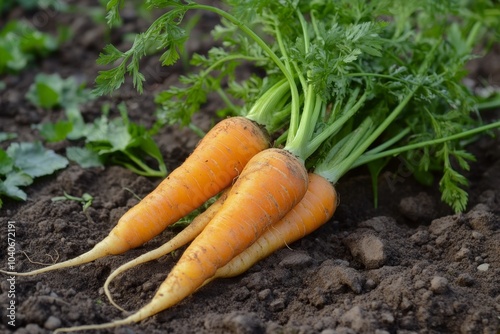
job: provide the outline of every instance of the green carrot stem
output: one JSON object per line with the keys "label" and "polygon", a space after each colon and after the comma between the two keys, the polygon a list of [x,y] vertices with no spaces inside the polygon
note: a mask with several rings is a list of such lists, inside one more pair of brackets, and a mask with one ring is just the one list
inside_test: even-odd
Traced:
{"label": "green carrot stem", "polygon": [[297,86],[296,86],[294,77],[292,73],[265,41],[264,41],[251,29],[235,17],[222,9],[208,5],[194,4],[190,4],[189,7],[193,9],[197,9],[206,10],[217,14],[231,22],[252,39],[264,50],[277,66],[286,78],[290,86],[292,103],[290,122],[290,128],[296,128],[297,126],[300,112],[299,109],[299,95]]}
{"label": "green carrot stem", "polygon": [[309,152],[313,152],[326,140],[331,136],[339,131],[352,116],[361,108],[365,101],[368,96],[369,95],[365,92],[359,99],[351,108],[346,111],[337,119],[319,134],[310,140],[307,144],[306,151]]}
{"label": "green carrot stem", "polygon": [[372,161],[382,158],[391,156],[395,156],[406,151],[408,151],[428,146],[434,145],[468,137],[483,132],[496,128],[500,128],[500,121],[498,121],[485,125],[466,131],[456,134],[440,138],[412,144],[373,154],[365,154],[359,157],[352,165],[353,169],[354,168]]}
{"label": "green carrot stem", "polygon": [[395,136],[386,141],[378,146],[364,153],[363,155],[368,155],[378,153],[386,149],[403,138],[405,136],[411,131],[410,128],[406,128],[400,132]]}

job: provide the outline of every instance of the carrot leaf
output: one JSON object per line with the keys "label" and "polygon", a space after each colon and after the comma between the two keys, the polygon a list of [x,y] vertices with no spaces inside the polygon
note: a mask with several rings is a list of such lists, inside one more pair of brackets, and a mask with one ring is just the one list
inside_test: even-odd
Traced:
{"label": "carrot leaf", "polygon": [[[99,61],[116,67],[102,72],[97,79],[96,92],[108,93],[120,87],[126,75],[131,75],[137,89],[141,92],[143,78],[139,74],[139,59],[148,53],[147,45],[152,43],[164,53],[158,58],[163,65],[171,65],[178,61],[186,40],[191,36],[183,20],[188,11],[216,14],[221,20],[211,31],[216,45],[206,53],[191,55],[189,72],[179,78],[179,85],[170,87],[158,95],[158,126],[175,123],[189,126],[193,115],[215,94],[223,103],[217,115],[244,115],[264,125],[277,138],[276,142],[300,158],[318,173],[334,183],[348,171],[363,164],[370,163],[374,183],[382,165],[377,163],[399,155],[403,161],[417,161],[412,167],[415,176],[429,183],[431,173],[441,173],[440,185],[444,200],[456,211],[464,210],[467,202],[465,173],[473,159],[464,146],[475,139],[479,133],[499,127],[498,122],[483,125],[479,109],[498,106],[498,97],[480,98],[464,84],[467,61],[482,56],[476,50],[487,49],[498,34],[499,13],[488,0],[467,2],[426,0],[417,2],[377,0],[306,1],[225,0],[223,5],[205,5],[194,1],[168,0],[149,0],[148,5],[165,11],[147,30],[138,36],[129,50],[120,51],[108,46]],[[111,17],[117,16],[121,1],[111,0],[108,4]],[[249,69],[250,74],[241,73],[240,68]]]}

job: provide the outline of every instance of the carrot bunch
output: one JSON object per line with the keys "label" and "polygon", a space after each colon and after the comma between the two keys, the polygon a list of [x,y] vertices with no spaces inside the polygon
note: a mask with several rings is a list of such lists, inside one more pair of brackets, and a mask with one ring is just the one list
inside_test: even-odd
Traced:
{"label": "carrot bunch", "polygon": [[[206,56],[195,56],[195,64],[203,67],[199,74],[182,78],[185,88],[173,88],[159,95],[158,100],[172,121],[185,122],[199,107],[211,91],[219,94],[232,115],[215,125],[206,135],[185,162],[175,170],[152,192],[122,217],[106,238],[88,252],[73,259],[26,273],[8,273],[19,275],[32,275],[89,262],[104,256],[119,254],[143,244],[214,196],[220,197],[184,230],[160,247],[120,266],[106,280],[104,289],[111,302],[121,309],[112,299],[108,286],[116,276],[133,267],[162,256],[182,246],[189,244],[150,302],[124,319],[102,324],[59,329],[55,332],[102,329],[138,322],[171,307],[216,278],[240,275],[260,259],[314,231],[331,219],[339,202],[334,185],[351,169],[366,164],[381,164],[388,157],[424,150],[422,170],[428,172],[431,147],[435,164],[443,167],[443,199],[459,211],[464,208],[463,181],[450,162],[453,156],[466,168],[468,156],[459,149],[457,140],[500,126],[500,122],[482,126],[469,126],[474,123],[469,114],[470,100],[457,80],[462,72],[458,59],[442,39],[431,35],[441,28],[445,34],[447,25],[414,26],[400,24],[409,20],[408,11],[399,13],[385,1],[368,1],[355,8],[347,1],[320,1],[272,2],[227,0],[231,11],[190,1],[150,1],[154,5],[170,8],[143,34],[139,35],[129,51],[122,53],[108,47],[102,59],[117,62],[136,78],[140,78],[137,67],[146,42],[153,40],[168,50],[160,57],[166,66],[173,63],[184,40],[179,24],[188,10],[204,10],[220,15],[223,19],[216,32],[225,48],[215,48]],[[241,84],[236,84],[234,69],[243,61],[250,61],[265,72],[264,79],[253,76]],[[97,81],[100,92],[120,84],[119,71],[114,69],[100,73]],[[461,49],[464,53],[473,51],[472,41],[479,37],[481,23],[472,15],[467,17],[474,26]],[[119,3],[109,2],[110,18],[118,16]],[[464,107],[447,118],[440,114],[442,109]],[[395,15],[394,20],[380,23],[380,17]],[[235,97],[243,101],[241,108],[232,102]],[[415,13],[422,10],[432,13],[431,8],[415,8]],[[426,38],[417,38],[416,33],[427,33]],[[455,127],[460,120],[467,129]],[[227,93],[222,87],[228,82]],[[457,66],[443,66],[448,62]]]}
{"label": "carrot bunch", "polygon": [[148,195],[123,215],[107,237],[95,245],[93,249],[75,258],[39,269],[23,273],[1,272],[23,276],[33,275],[87,263],[106,256],[120,254],[142,245],[159,234],[171,225],[187,215],[232,184],[252,157],[270,146],[269,131],[271,124],[267,114],[279,108],[283,108],[283,102],[289,94],[287,82],[282,81],[277,83],[254,104],[260,108],[250,112],[246,115],[227,118],[218,123],[206,134],[183,164],[173,171]]}

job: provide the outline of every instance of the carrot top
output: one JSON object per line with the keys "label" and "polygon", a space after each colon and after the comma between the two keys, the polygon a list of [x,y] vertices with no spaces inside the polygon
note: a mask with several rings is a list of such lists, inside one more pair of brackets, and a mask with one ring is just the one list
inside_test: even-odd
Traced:
{"label": "carrot top", "polygon": [[[147,30],[137,36],[132,47],[123,53],[112,46],[106,47],[100,58],[101,64],[119,64],[113,68],[101,72],[96,81],[96,92],[103,94],[119,88],[126,73],[131,75],[138,90],[142,90],[143,77],[139,70],[139,59],[150,50],[164,50],[159,60],[167,66],[188,58],[183,46],[196,19],[186,20],[187,11],[209,12],[220,16],[220,23],[215,26],[211,34],[218,44],[203,55],[193,54],[188,73],[180,79],[180,86],[170,88],[157,96],[159,122],[189,125],[193,114],[198,112],[210,93],[216,93],[226,105],[219,110],[219,116],[243,115],[263,125],[276,139],[276,145],[282,145],[312,167],[318,166],[333,183],[348,170],[366,163],[375,178],[391,156],[399,155],[403,159],[416,161],[414,174],[421,182],[430,182],[434,172],[441,172],[442,199],[458,211],[464,210],[467,202],[466,180],[463,174],[473,157],[464,148],[461,133],[477,133],[498,127],[498,122],[484,128],[479,113],[480,107],[500,106],[498,98],[485,101],[464,85],[465,65],[479,46],[488,46],[499,33],[497,22],[499,14],[492,3],[483,1],[457,2],[424,1],[411,3],[385,0],[363,1],[297,1],[225,0],[222,7],[178,0],[148,0],[148,6],[167,10]],[[122,1],[110,0],[108,4],[108,21],[117,22]],[[246,76],[242,65],[256,69]],[[341,151],[345,159],[337,159],[332,152]],[[341,142],[347,146],[343,149],[337,145]]]}

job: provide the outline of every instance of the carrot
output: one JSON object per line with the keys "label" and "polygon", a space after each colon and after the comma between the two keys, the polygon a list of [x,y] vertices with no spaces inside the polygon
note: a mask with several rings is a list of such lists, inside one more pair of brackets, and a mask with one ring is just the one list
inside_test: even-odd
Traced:
{"label": "carrot", "polygon": [[167,227],[201,205],[207,200],[231,184],[238,176],[252,156],[270,146],[267,134],[261,127],[246,117],[231,117],[220,122],[209,131],[193,152],[180,167],[176,169],[139,203],[124,214],[116,225],[105,239],[95,245],[93,249],[75,258],[43,268],[24,273],[0,271],[12,275],[25,276],[43,273],[57,269],[84,264],[105,256],[120,254],[130,249],[140,246],[160,233]]}
{"label": "carrot", "polygon": [[309,183],[307,191],[302,200],[277,223],[269,226],[257,241],[223,267],[217,270],[214,276],[205,281],[203,286],[216,278],[222,278],[233,277],[242,274],[259,261],[270,255],[277,250],[298,240],[311,233],[330,220],[334,213],[338,205],[337,194],[332,184],[326,178],[314,173],[309,173]]}
{"label": "carrot", "polygon": [[[203,286],[217,278],[233,277],[242,274],[259,261],[270,255],[277,250],[298,240],[311,233],[330,220],[338,205],[337,194],[332,184],[322,176],[314,173],[308,173],[309,182],[307,191],[302,200],[277,223],[267,227],[266,231],[249,247],[216,272],[214,276],[204,282]],[[138,258],[123,265],[114,271],[107,280],[104,287],[106,293],[111,303],[119,308],[112,299],[108,289],[109,282],[117,275],[130,268],[141,263],[158,258],[168,252],[166,245],[145,254]],[[186,232],[191,226],[198,225],[197,229],[202,227],[197,220],[201,218],[205,220],[211,218],[205,213],[215,214],[215,211],[221,209],[216,201],[208,210],[198,217],[186,228]],[[141,262],[136,263],[137,259]]]}
{"label": "carrot", "polygon": [[215,274],[218,269],[222,267],[257,240],[267,227],[277,222],[287,214],[305,195],[308,184],[308,176],[302,160],[298,159],[288,151],[274,148],[270,148],[255,155],[249,162],[233,186],[222,207],[198,237],[190,244],[149,303],[130,316],[124,319],[102,324],[57,329],[56,332],[103,329],[138,322],[170,307],[178,303],[198,289],[204,282]]}
{"label": "carrot", "polygon": [[129,269],[139,265],[159,258],[174,251],[190,242],[197,237],[219,210],[226,199],[230,188],[222,193],[220,197],[203,212],[194,218],[190,224],[178,234],[162,246],[144,254],[128,262],[123,264],[112,272],[105,281],[104,287],[104,291],[110,302],[117,308],[124,311],[120,306],[115,303],[109,290],[109,285],[114,278]]}
{"label": "carrot", "polygon": [[[265,232],[249,247],[224,266],[216,271],[215,275],[204,282],[203,286],[217,278],[233,277],[242,274],[256,263],[279,249],[292,243],[311,233],[330,220],[338,205],[336,190],[329,181],[317,174],[308,173],[309,182],[307,191],[302,200],[277,223],[267,227]],[[113,300],[108,288],[109,282],[119,274],[132,267],[144,262],[155,259],[173,250],[170,244],[175,242],[176,237],[168,243],[159,248],[145,254],[140,257],[121,266],[112,273],[105,282],[104,289],[111,303],[122,310]],[[220,207],[224,199],[221,195],[219,200],[213,204],[199,216],[184,230],[178,236],[186,232],[191,228],[202,229]]]}

